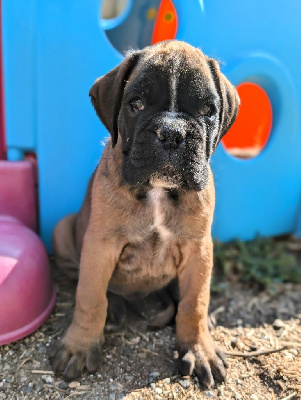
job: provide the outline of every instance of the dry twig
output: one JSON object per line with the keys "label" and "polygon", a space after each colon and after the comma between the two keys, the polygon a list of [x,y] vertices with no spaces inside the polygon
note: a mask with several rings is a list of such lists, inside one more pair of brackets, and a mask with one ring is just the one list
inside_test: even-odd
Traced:
{"label": "dry twig", "polygon": [[280,399],[283,400],[289,400],[296,396],[296,394],[298,393],[294,392],[292,393],[288,396],[284,398]]}
{"label": "dry twig", "polygon": [[23,360],[21,364],[17,367],[17,370],[23,367],[23,366],[26,362],[31,361],[31,358],[27,358]]}
{"label": "dry twig", "polygon": [[148,339],[147,335],[144,334],[138,331],[137,331],[131,327],[129,326],[128,325],[129,330],[133,333],[140,336],[141,337],[148,342],[149,342],[149,337]]}
{"label": "dry twig", "polygon": [[42,370],[31,370],[31,373],[36,374],[52,375],[56,374],[52,371]]}
{"label": "dry twig", "polygon": [[248,353],[236,352],[226,351],[225,354],[231,357],[242,357],[246,358],[257,357],[262,355],[266,355],[282,351],[286,349],[287,349],[288,346],[284,346],[280,348],[267,350],[250,352]]}

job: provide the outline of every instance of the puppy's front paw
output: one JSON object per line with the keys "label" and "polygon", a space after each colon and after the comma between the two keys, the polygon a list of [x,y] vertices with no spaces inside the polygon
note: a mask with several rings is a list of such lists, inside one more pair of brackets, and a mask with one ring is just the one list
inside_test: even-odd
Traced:
{"label": "puppy's front paw", "polygon": [[192,343],[178,343],[179,357],[179,367],[181,375],[191,375],[195,371],[196,375],[198,378],[199,382],[209,388],[214,384],[214,380],[221,382],[225,380],[227,364],[225,356],[221,350],[217,348],[209,333],[206,338],[198,343],[190,344]]}
{"label": "puppy's front paw", "polygon": [[92,373],[96,371],[100,364],[101,358],[101,350],[100,343],[93,343],[84,346],[81,342],[77,343],[69,343],[67,339],[65,337],[60,341],[56,341],[51,347],[48,353],[54,372],[62,374],[65,380],[70,381],[80,377],[84,368],[86,367],[88,371]]}

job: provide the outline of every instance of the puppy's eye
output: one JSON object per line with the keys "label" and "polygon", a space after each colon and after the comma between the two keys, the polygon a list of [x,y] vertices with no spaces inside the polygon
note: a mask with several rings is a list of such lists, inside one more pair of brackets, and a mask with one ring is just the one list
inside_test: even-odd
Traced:
{"label": "puppy's eye", "polygon": [[145,107],[142,101],[140,100],[142,99],[136,99],[134,100],[130,103],[132,111],[135,113],[138,113],[139,111],[143,111]]}
{"label": "puppy's eye", "polygon": [[214,106],[209,104],[205,104],[204,107],[203,105],[200,111],[200,115],[203,116],[211,117],[214,113]]}

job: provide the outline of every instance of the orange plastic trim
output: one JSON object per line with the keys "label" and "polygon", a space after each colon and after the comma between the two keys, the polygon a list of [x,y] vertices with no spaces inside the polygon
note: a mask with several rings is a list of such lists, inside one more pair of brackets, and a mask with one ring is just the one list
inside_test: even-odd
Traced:
{"label": "orange plastic trim", "polygon": [[155,22],[151,44],[154,44],[165,40],[174,39],[176,35],[178,27],[178,18],[175,6],[174,5],[171,0],[162,0],[159,7],[157,18]]}
{"label": "orange plastic trim", "polygon": [[237,86],[237,90],[241,101],[239,112],[235,122],[222,141],[225,148],[231,152],[231,149],[253,149],[255,153],[259,153],[265,146],[269,138],[272,126],[272,107],[267,93],[257,84],[246,82]]}

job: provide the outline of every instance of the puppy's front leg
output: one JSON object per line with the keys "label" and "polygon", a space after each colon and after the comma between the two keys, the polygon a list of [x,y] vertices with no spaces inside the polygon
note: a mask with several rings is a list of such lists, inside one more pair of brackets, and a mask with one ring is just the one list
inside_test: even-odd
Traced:
{"label": "puppy's front leg", "polygon": [[201,383],[208,387],[214,385],[214,379],[221,381],[225,378],[226,374],[225,369],[226,363],[224,355],[216,346],[209,332],[207,319],[210,295],[210,282],[213,260],[213,246],[211,238],[209,236],[189,246],[187,259],[179,269],[178,274],[180,293],[180,301],[176,318],[177,328],[177,335],[176,340],[179,353],[179,360],[180,372],[184,375],[191,375],[194,370],[198,378]]}
{"label": "puppy's front leg", "polygon": [[100,352],[100,345],[103,340],[103,333],[107,312],[107,288],[115,267],[116,261],[116,255],[122,247],[122,243],[118,243],[100,238],[99,234],[95,233],[91,227],[88,227],[84,240],[81,258],[79,279],[76,296],[76,305],[72,323],[61,341],[56,343],[52,348],[49,355],[55,372],[61,372],[66,380],[72,380],[79,377],[84,367],[90,372],[95,372],[98,366],[101,357]]}

